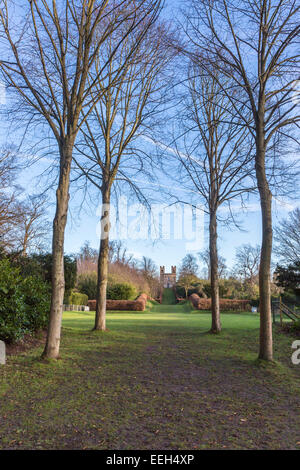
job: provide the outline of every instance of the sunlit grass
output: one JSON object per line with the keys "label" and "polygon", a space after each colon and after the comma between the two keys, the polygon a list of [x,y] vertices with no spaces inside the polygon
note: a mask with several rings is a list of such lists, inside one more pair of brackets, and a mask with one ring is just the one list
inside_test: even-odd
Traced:
{"label": "sunlit grass", "polygon": [[259,327],[259,315],[250,313],[222,313],[222,333],[216,336],[209,333],[211,318],[209,312],[192,311],[188,302],[177,305],[161,305],[150,301],[145,312],[107,312],[107,332],[93,332],[94,312],[64,312],[60,361],[48,361],[40,360],[41,347],[19,356],[9,357],[8,364],[0,369],[0,449],[83,449],[157,449],[268,448],[297,448],[299,439],[299,367],[291,364],[291,338],[275,331],[274,344],[276,364],[269,367],[257,362]]}

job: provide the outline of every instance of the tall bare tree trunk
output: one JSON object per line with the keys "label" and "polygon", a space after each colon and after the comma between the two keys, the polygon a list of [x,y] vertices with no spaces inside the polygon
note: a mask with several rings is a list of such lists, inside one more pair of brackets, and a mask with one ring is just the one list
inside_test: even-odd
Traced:
{"label": "tall bare tree trunk", "polygon": [[61,156],[64,163],[61,168],[58,188],[56,194],[56,212],[53,224],[52,259],[52,288],[51,305],[49,323],[45,348],[42,356],[45,358],[53,358],[55,359],[59,357],[59,352],[61,331],[62,311],[65,286],[64,273],[64,237],[67,218],[69,198],[69,185],[73,146],[70,144],[61,146]]}
{"label": "tall bare tree trunk", "polygon": [[101,223],[101,237],[98,264],[97,291],[96,313],[94,330],[106,331],[106,300],[107,294],[108,272],[109,243],[109,236],[110,224],[109,220],[110,212],[109,208],[110,200],[110,190],[106,188],[102,192],[102,201],[103,205]]}
{"label": "tall bare tree trunk", "polygon": [[22,257],[26,257],[27,256],[28,240],[28,234],[26,229],[25,227],[25,232],[24,239],[22,245],[22,253],[21,251]]}
{"label": "tall bare tree trunk", "polygon": [[264,133],[261,127],[257,132],[256,149],[256,173],[260,198],[262,217],[262,242],[260,263],[259,276],[259,287],[260,301],[259,305],[260,313],[260,337],[259,358],[269,361],[273,360],[272,322],[271,307],[270,282],[271,259],[272,247],[272,196],[267,179],[265,169],[265,150]]}
{"label": "tall bare tree trunk", "polygon": [[211,299],[212,317],[212,321],[211,332],[215,334],[219,333],[221,330],[220,312],[219,305],[219,290],[218,267],[217,237],[217,227],[216,210],[210,211],[209,237],[210,261],[210,269],[211,291]]}

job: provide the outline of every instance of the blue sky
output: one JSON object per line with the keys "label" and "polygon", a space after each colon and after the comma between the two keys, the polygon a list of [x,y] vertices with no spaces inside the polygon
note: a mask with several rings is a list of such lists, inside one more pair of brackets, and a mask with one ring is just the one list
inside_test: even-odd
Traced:
{"label": "blue sky", "polygon": [[[93,193],[93,203],[86,202],[80,211],[78,209],[82,201],[82,195],[78,190],[71,191],[70,210],[66,231],[65,242],[65,253],[76,253],[87,239],[93,248],[98,248],[99,244],[97,233],[97,227],[99,223],[99,213],[97,209],[97,195]],[[220,253],[227,261],[229,267],[233,265],[236,247],[245,243],[260,244],[261,236],[261,218],[258,198],[254,195],[248,208],[238,211],[238,217],[243,230],[238,229],[232,225],[228,227],[219,224],[219,247]],[[171,265],[178,265],[187,252],[187,240],[150,240],[135,240],[125,239],[124,244],[135,257],[140,258],[144,255],[153,259],[157,265],[165,265],[168,270]],[[50,162],[42,160],[21,173],[19,183],[29,192],[39,192],[44,187],[45,179],[40,180],[39,176],[47,167]],[[289,201],[281,202],[275,200],[273,204],[274,225],[282,218],[287,216],[288,212],[297,206],[297,201]],[[195,251],[188,251],[195,254],[206,246],[208,234],[207,228],[208,216],[204,215],[204,240]],[[155,202],[169,203],[162,194],[158,191]],[[49,218],[53,217],[54,207],[53,203],[49,209]],[[50,190],[48,199],[54,201],[54,190]],[[158,180],[164,181],[166,176],[158,173]],[[173,231],[170,236],[173,238]]]}
{"label": "blue sky", "polygon": [[[240,219],[242,221],[243,229],[242,231],[233,227],[229,227],[219,226],[219,246],[220,254],[225,257],[229,266],[233,265],[236,247],[245,243],[260,244],[261,236],[261,218],[259,208],[249,209],[245,214],[241,214]],[[153,259],[157,265],[165,265],[168,269],[172,265],[178,265],[187,252],[186,245],[186,240],[158,240],[154,242],[141,240],[123,240],[129,252],[133,253],[135,257],[139,258],[143,256],[147,256]],[[96,228],[99,221],[99,216],[81,213],[79,217],[69,218],[68,225],[66,232],[66,252],[73,252],[78,250],[85,240],[89,240],[92,246],[97,248],[99,243],[96,234]],[[274,207],[273,214],[275,223],[283,217],[287,215],[287,210]],[[197,251],[189,251],[195,254],[206,246],[201,243]],[[207,241],[207,223],[205,223],[205,241]],[[204,221],[208,222],[206,216]],[[292,207],[288,206],[289,210]]]}
{"label": "blue sky", "polygon": [[[99,221],[99,215],[96,210],[97,202],[97,197],[95,193],[93,204],[85,204],[79,214],[78,209],[82,200],[82,195],[74,187],[71,198],[70,209],[65,238],[65,253],[76,253],[86,240],[90,241],[92,247],[98,248],[99,242],[96,231]],[[238,214],[243,230],[239,230],[233,226],[227,227],[219,225],[219,246],[220,254],[226,259],[229,266],[233,265],[236,247],[245,243],[260,244],[261,236],[261,220],[258,197],[254,195],[248,208]],[[150,240],[134,240],[128,239],[123,241],[129,252],[138,258],[145,256],[152,258],[158,266],[164,264],[169,271],[171,265],[178,265],[187,252],[186,240],[159,240],[154,243]],[[39,176],[47,167],[49,163],[46,159],[40,161],[26,169],[20,174],[19,183],[27,193],[39,193],[45,186],[45,178],[40,181]],[[288,212],[297,206],[297,201],[289,201],[281,202],[275,200],[273,206],[274,225],[283,217],[287,216]],[[16,131],[12,132],[3,121],[1,141],[3,145],[7,142],[17,142],[19,138]],[[150,185],[151,193],[156,202],[169,203],[165,194],[160,191],[159,186]],[[204,243],[200,243],[194,253],[201,251],[207,244],[207,216],[204,220]],[[168,17],[174,16],[174,9],[178,3],[168,0],[166,13]],[[54,200],[55,192],[53,188],[49,193],[49,201],[53,202],[49,209],[49,219],[52,219],[54,211]],[[166,176],[157,171],[158,181],[166,182]],[[174,182],[168,180],[168,184],[172,189]]]}

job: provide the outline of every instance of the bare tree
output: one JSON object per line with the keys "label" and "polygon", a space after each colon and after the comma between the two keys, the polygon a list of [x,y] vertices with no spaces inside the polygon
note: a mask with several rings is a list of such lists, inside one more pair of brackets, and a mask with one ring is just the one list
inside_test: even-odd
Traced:
{"label": "bare tree", "polygon": [[197,260],[195,256],[189,253],[182,259],[179,269],[179,276],[187,275],[191,275],[195,277],[197,276],[199,268],[197,262]]}
{"label": "bare tree", "polygon": [[236,261],[234,267],[234,271],[238,277],[242,279],[243,282],[248,282],[253,285],[257,280],[258,275],[259,271],[260,255],[260,245],[253,246],[250,244],[246,244],[241,246],[236,249]]}
{"label": "bare tree", "polygon": [[274,252],[283,264],[294,264],[300,262],[300,209],[296,208],[295,210],[289,213],[288,217],[280,221],[278,225],[274,228],[274,239],[275,243],[274,248]]}
{"label": "bare tree", "polygon": [[13,151],[3,148],[0,152],[0,231],[0,244],[3,249],[10,249],[12,246],[12,235],[11,233],[14,226],[18,220],[18,202],[19,188],[15,185],[15,180],[19,167],[16,155]]}
{"label": "bare tree", "polygon": [[219,302],[219,275],[217,241],[218,234],[217,229],[218,220],[222,219],[218,211],[222,205],[227,205],[230,213],[231,201],[235,198],[243,198],[243,195],[253,189],[251,178],[251,141],[247,139],[240,119],[232,120],[230,102],[222,91],[217,81],[212,75],[203,72],[202,67],[192,61],[189,68],[188,85],[188,92],[178,132],[179,136],[176,140],[177,157],[181,166],[180,181],[197,199],[204,203],[204,210],[209,216],[209,260],[212,306],[212,320],[211,333],[219,333],[221,329]]}
{"label": "bare tree", "polygon": [[0,182],[1,190],[9,188],[14,187],[14,181],[16,177],[17,170],[20,168],[17,162],[17,158],[16,154],[12,150],[5,148],[1,148],[0,153]]}
{"label": "bare tree", "polygon": [[96,262],[98,254],[96,249],[92,248],[89,241],[85,241],[84,245],[80,248],[79,254],[77,255],[77,259],[79,262],[83,262],[87,261]]}
{"label": "bare tree", "polygon": [[154,296],[158,295],[159,289],[159,284],[158,269],[156,265],[152,259],[147,257],[143,256],[142,261],[138,264],[140,264],[140,270],[148,284],[150,289],[151,295]]}
{"label": "bare tree", "polygon": [[[203,271],[207,279],[210,280],[210,271],[211,273],[210,264],[210,253],[209,248],[207,248],[198,253],[200,259],[205,266],[204,270]],[[225,278],[227,271],[226,259],[223,257],[218,253],[218,277],[221,278]]]}
{"label": "bare tree", "polygon": [[24,201],[22,198],[23,189],[16,183],[19,171],[23,168],[18,159],[18,154],[11,150],[3,149],[0,152],[0,239],[1,246],[5,249],[9,251],[13,250],[19,252],[25,257],[28,249],[41,249],[47,237],[50,230],[49,223],[46,221],[45,196],[27,196]]}
{"label": "bare tree", "polygon": [[85,241],[84,245],[81,247],[79,252],[76,257],[77,263],[77,272],[78,276],[82,275],[83,274],[93,272],[95,273],[96,271],[98,255],[98,251],[90,246],[90,242],[89,241]]}
{"label": "bare tree", "polygon": [[22,256],[26,256],[29,250],[41,251],[46,247],[49,239],[49,234],[51,230],[51,225],[47,219],[46,203],[45,196],[29,196],[25,200],[16,204],[16,207],[18,215],[12,229],[11,237],[14,250],[20,252]]}
{"label": "bare tree", "polygon": [[158,273],[156,264],[154,262],[152,259],[147,257],[143,256],[142,260],[140,263],[140,268],[143,274],[147,275],[145,276],[157,277],[157,273]]}
{"label": "bare tree", "polygon": [[[160,11],[161,1],[157,0],[149,5],[148,14],[138,28],[126,38],[118,52],[99,76],[97,83],[97,91],[102,97],[87,120],[85,126],[82,130],[82,138],[77,148],[79,157],[75,160],[81,172],[99,191],[101,196],[102,210],[101,224],[102,228],[98,266],[98,290],[95,321],[95,330],[106,330],[106,298],[109,250],[110,212],[110,206],[112,191],[117,185],[126,183],[140,197],[138,186],[134,182],[136,173],[144,170],[146,154],[142,150],[141,141],[160,103],[161,92],[163,85],[159,79],[162,70],[169,59],[170,53],[164,42],[164,37],[162,27],[155,24]],[[118,35],[123,32],[117,31],[116,35],[111,35],[104,57],[109,56],[119,40]],[[118,85],[114,86],[112,79],[116,71],[122,67],[122,72]],[[104,58],[100,54],[96,67],[103,62]],[[82,162],[80,156],[84,157]],[[128,56],[128,60],[123,59]]]}
{"label": "bare tree", "polygon": [[[255,141],[255,171],[260,198],[262,217],[262,242],[259,278],[260,300],[260,336],[259,359],[271,361],[273,357],[270,291],[272,240],[272,193],[270,187],[270,178],[268,172],[267,157],[278,153],[278,143],[281,138],[291,138],[291,142],[298,142],[291,129],[300,119],[297,109],[298,98],[294,85],[299,76],[298,62],[299,58],[299,49],[298,44],[300,27],[298,19],[300,4],[295,0],[259,0],[255,2],[251,0],[191,0],[192,12],[187,16],[189,38],[193,46],[193,55],[195,60],[200,60],[201,66],[215,71],[215,77],[220,87],[231,102],[233,114],[240,117]],[[253,119],[249,122],[240,106],[241,102],[245,105]],[[224,75],[230,79],[230,86],[223,79]]]}
{"label": "bare tree", "polygon": [[[136,13],[144,8],[144,2],[132,2],[133,6],[128,10],[126,1],[102,0],[64,0],[49,2],[45,0],[32,0],[23,2],[21,16],[15,1],[2,0],[0,11],[0,22],[2,46],[0,65],[1,75],[9,90],[13,90],[16,100],[14,110],[22,115],[27,124],[48,126],[57,143],[58,149],[59,176],[56,194],[56,211],[53,224],[53,240],[52,245],[53,261],[51,309],[46,345],[43,356],[49,358],[57,358],[59,353],[62,311],[64,292],[64,271],[63,266],[64,236],[68,210],[70,175],[74,145],[79,130],[101,96],[95,92],[91,95],[95,81],[105,68],[105,63],[99,64],[95,72],[95,61],[101,47],[116,28],[125,23],[128,28],[110,53],[113,56],[125,37],[137,25]],[[86,80],[94,71],[94,80]]]}
{"label": "bare tree", "polygon": [[[119,263],[125,265],[131,265],[133,261],[133,255],[129,253],[126,247],[121,240],[113,240],[109,242],[109,255],[108,259],[109,263]],[[98,255],[97,258],[98,260]]]}

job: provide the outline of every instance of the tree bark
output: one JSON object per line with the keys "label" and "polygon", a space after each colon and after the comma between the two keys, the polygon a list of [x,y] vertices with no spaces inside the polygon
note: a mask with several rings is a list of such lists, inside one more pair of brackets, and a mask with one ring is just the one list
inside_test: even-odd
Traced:
{"label": "tree bark", "polygon": [[260,263],[259,276],[259,287],[260,301],[259,305],[260,315],[260,336],[259,359],[270,361],[273,360],[272,320],[271,309],[270,277],[271,265],[272,241],[272,196],[266,176],[265,165],[265,146],[263,129],[258,129],[256,143],[256,161],[255,165],[260,199],[262,218],[262,242]]}
{"label": "tree bark", "polygon": [[210,269],[211,291],[211,297],[212,319],[211,332],[215,334],[219,333],[221,330],[220,312],[219,303],[219,290],[218,267],[217,237],[217,225],[216,210],[212,210],[210,213],[209,236],[210,260]]}
{"label": "tree bark", "polygon": [[102,203],[103,205],[101,223],[101,237],[99,253],[98,264],[97,291],[97,298],[94,330],[106,331],[106,302],[107,294],[108,272],[109,243],[109,235],[110,225],[109,220],[110,212],[109,208],[110,200],[110,190],[106,187],[102,192]]}
{"label": "tree bark", "polygon": [[26,225],[25,226],[25,232],[23,241],[22,246],[22,257],[26,257],[27,253],[28,241],[28,231]]}
{"label": "tree bark", "polygon": [[69,198],[69,190],[70,174],[73,146],[70,144],[63,144],[60,149],[61,155],[61,160],[63,163],[61,167],[58,188],[56,192],[56,211],[53,226],[52,253],[52,290],[49,323],[45,348],[42,357],[57,359],[59,355],[63,302],[65,285],[64,274],[64,237],[67,217]]}

